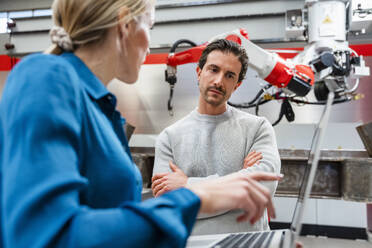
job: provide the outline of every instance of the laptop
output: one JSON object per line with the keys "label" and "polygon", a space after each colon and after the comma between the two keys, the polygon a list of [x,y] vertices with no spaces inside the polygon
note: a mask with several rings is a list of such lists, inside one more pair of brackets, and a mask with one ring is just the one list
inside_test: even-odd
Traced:
{"label": "laptop", "polygon": [[236,233],[216,235],[215,234],[212,242],[209,234],[208,237],[199,236],[200,240],[193,240],[198,242],[189,241],[187,247],[192,248],[201,247],[224,248],[233,248],[237,247],[242,248],[246,247],[253,248],[291,248],[295,247],[297,241],[302,227],[302,223],[307,201],[309,199],[320,156],[320,152],[323,139],[325,135],[325,130],[329,120],[330,112],[334,97],[334,93],[330,92],[320,120],[315,129],[311,145],[308,161],[299,194],[290,229],[285,229],[257,232]]}

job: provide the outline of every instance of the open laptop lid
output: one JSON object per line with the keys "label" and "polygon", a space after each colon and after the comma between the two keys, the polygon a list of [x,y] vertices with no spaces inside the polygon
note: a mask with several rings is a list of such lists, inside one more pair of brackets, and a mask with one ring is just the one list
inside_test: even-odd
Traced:
{"label": "open laptop lid", "polygon": [[299,195],[295,209],[290,229],[292,233],[292,248],[301,231],[303,218],[306,207],[307,200],[309,199],[317,168],[320,156],[321,147],[325,134],[326,129],[329,119],[331,107],[334,99],[334,92],[329,92],[327,100],[323,113],[315,129],[311,146],[307,165],[305,169],[304,178],[301,185]]}

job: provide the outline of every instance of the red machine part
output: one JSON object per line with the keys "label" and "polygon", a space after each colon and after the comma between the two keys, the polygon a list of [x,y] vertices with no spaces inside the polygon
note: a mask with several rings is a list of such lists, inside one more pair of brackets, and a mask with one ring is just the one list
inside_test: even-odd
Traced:
{"label": "red machine part", "polygon": [[264,80],[273,85],[279,88],[285,88],[292,79],[295,75],[296,76],[302,80],[312,85],[314,84],[314,74],[312,70],[309,66],[305,65],[296,65],[294,69],[289,67],[283,63],[282,64],[279,60],[273,69],[270,73]]}
{"label": "red machine part", "polygon": [[278,62],[270,73],[264,80],[273,85],[280,88],[285,87],[287,86],[290,81],[293,77],[293,71],[286,65],[280,62]]}
{"label": "red machine part", "polygon": [[242,44],[241,41],[241,40],[238,36],[234,35],[229,35],[224,39],[232,41],[240,45]]}
{"label": "red machine part", "polygon": [[306,65],[302,65],[300,64],[295,66],[296,74],[298,76],[303,80],[308,82],[311,85],[315,84],[314,83],[314,73],[312,69],[308,66]]}
{"label": "red machine part", "polygon": [[[203,51],[207,45],[207,43],[205,43],[201,45],[196,47],[193,47],[187,50],[174,54],[170,54],[167,59],[166,63],[167,65],[175,67],[179,65],[198,62],[199,59]],[[241,39],[236,35],[232,34],[225,37],[226,40],[230,40],[235,42],[239,44],[240,45],[242,44]],[[247,39],[249,39],[248,37],[248,33],[244,29],[240,29],[240,34]]]}
{"label": "red machine part", "polygon": [[204,44],[199,46],[191,48],[185,51],[180,52],[175,54],[170,55],[167,59],[166,64],[170,66],[176,67],[176,66],[188,63],[193,63],[198,62],[199,59],[203,51],[207,45],[208,44]]}

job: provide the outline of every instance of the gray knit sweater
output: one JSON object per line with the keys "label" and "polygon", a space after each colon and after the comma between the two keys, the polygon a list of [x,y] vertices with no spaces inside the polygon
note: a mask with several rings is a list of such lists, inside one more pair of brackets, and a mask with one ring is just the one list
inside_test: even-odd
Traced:
{"label": "gray knit sweater", "polygon": [[[153,174],[170,171],[169,161],[173,161],[189,178],[187,183],[194,183],[198,181],[225,175],[239,171],[245,172],[262,171],[280,173],[280,159],[277,147],[274,131],[270,123],[264,118],[255,116],[228,106],[226,112],[220,115],[207,115],[201,114],[195,109],[188,115],[165,129],[157,138],[155,152],[155,161]],[[242,213],[238,210],[234,210],[224,214],[209,218],[199,219],[193,228],[193,235],[233,232],[269,230],[266,214],[252,226],[249,222],[237,223],[235,218]],[[264,158],[258,164],[243,170],[243,159],[253,150],[261,152]],[[264,183],[273,195],[277,186],[277,182]]]}

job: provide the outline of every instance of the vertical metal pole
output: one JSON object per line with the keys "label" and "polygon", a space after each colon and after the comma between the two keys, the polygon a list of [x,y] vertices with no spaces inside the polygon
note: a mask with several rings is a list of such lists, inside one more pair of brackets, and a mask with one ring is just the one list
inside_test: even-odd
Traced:
{"label": "vertical metal pole", "polygon": [[366,204],[367,214],[367,233],[369,242],[372,243],[372,203],[368,203]]}

